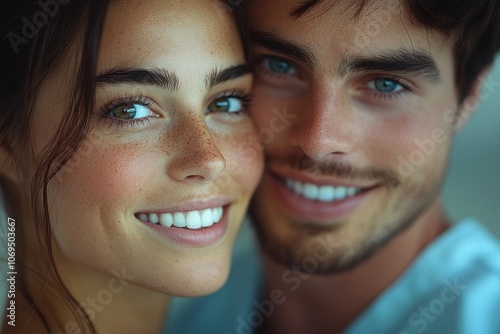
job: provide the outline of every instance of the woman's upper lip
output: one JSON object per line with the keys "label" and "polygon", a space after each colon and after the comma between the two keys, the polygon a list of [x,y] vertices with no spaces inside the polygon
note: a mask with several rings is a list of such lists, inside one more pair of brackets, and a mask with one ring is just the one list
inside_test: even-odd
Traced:
{"label": "woman's upper lip", "polygon": [[353,187],[363,189],[372,188],[378,185],[381,182],[364,182],[351,180],[329,175],[324,175],[310,174],[309,172],[293,169],[277,169],[268,168],[267,171],[271,174],[278,178],[283,179],[289,179],[303,183],[311,183],[320,186],[347,187]]}
{"label": "woman's upper lip", "polygon": [[146,210],[142,210],[137,213],[166,213],[183,212],[201,210],[218,207],[229,205],[232,201],[226,198],[222,197],[213,197],[209,199],[205,199],[191,200],[182,201],[181,200],[182,204],[173,205],[161,208],[155,208]]}

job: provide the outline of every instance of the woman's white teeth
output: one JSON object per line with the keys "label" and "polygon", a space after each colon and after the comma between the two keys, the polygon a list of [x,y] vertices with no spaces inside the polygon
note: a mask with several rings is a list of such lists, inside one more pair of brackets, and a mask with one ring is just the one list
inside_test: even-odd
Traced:
{"label": "woman's white teeth", "polygon": [[186,221],[186,217],[184,213],[180,212],[177,212],[173,214],[173,225],[177,227],[185,227],[187,226]]}
{"label": "woman's white teeth", "polygon": [[159,222],[159,219],[157,214],[150,214],[149,216],[149,220],[150,222],[155,224]]}
{"label": "woman's white teeth", "polygon": [[222,217],[224,208],[220,207],[209,209],[181,212],[158,214],[154,213],[148,214],[139,214],[138,218],[143,221],[161,225],[167,227],[175,226],[176,227],[185,227],[189,229],[198,229],[211,226],[215,223],[218,223]]}
{"label": "woman's white teeth", "polygon": [[322,202],[329,202],[341,200],[350,197],[357,195],[361,190],[360,188],[350,187],[342,187],[344,186],[335,187],[327,185],[323,186],[318,186],[314,184],[308,183],[301,183],[297,181],[289,179],[286,179],[285,183],[287,187],[297,194],[310,200],[314,200]]}
{"label": "woman's white teeth", "polygon": [[167,227],[171,227],[172,226],[174,221],[173,219],[173,215],[171,214],[161,214],[160,217],[160,224],[163,226]]}

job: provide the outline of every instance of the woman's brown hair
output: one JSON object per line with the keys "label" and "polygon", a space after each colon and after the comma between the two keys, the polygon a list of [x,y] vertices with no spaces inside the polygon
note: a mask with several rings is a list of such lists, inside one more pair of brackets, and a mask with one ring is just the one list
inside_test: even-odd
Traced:
{"label": "woman's brown hair", "polygon": [[[54,283],[54,287],[67,301],[70,309],[75,315],[80,327],[93,329],[86,317],[78,316],[78,305],[62,282],[56,269],[52,255],[52,235],[49,221],[47,197],[47,185],[54,176],[78,149],[87,135],[91,124],[95,93],[95,80],[100,38],[108,1],[70,1],[43,0],[39,1],[3,1],[0,10],[1,29],[0,62],[0,144],[11,152],[16,152],[17,157],[33,158],[36,162],[36,170],[31,185],[31,193],[22,195],[17,191],[6,177],[2,177],[2,185],[6,191],[6,210],[16,215],[22,215],[20,226],[31,227],[20,230],[17,236],[17,252],[19,291],[27,300],[33,303],[33,309],[43,321],[43,315],[37,307],[37,296],[31,296],[23,279],[30,270],[22,258],[29,258],[31,254],[37,254],[47,272],[37,274]],[[77,36],[82,36],[81,58],[78,73],[73,83],[73,96],[67,107],[67,115],[58,127],[56,135],[39,155],[34,158],[30,150],[33,139],[30,135],[31,124],[36,99],[42,83],[49,74],[57,69],[64,63],[71,45],[76,42]],[[19,205],[30,203],[33,215],[21,214]],[[30,224],[24,219],[29,219],[36,223]]]}

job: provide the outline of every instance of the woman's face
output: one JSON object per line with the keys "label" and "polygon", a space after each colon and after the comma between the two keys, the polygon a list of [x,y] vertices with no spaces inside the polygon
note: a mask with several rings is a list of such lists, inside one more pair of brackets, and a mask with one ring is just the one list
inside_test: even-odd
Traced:
{"label": "woman's face", "polygon": [[[260,176],[263,162],[261,155],[241,149],[257,139],[253,124],[246,112],[246,97],[250,92],[252,79],[246,68],[240,39],[232,14],[217,1],[111,1],[105,23],[99,58],[94,126],[82,147],[52,180],[48,186],[50,216],[57,254],[56,262],[64,277],[76,284],[81,279],[113,276],[124,272],[130,282],[151,289],[177,295],[197,295],[211,292],[221,286],[228,273],[232,246],[252,193]],[[38,98],[34,120],[35,151],[39,153],[55,132],[67,109],[65,105],[72,96],[70,83],[76,74],[74,68],[78,54],[75,47],[63,70],[57,71],[45,83]]]}

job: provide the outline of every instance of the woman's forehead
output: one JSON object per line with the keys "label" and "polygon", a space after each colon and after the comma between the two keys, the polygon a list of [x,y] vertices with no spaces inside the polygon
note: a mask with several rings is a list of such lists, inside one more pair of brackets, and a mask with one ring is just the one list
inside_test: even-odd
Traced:
{"label": "woman's forehead", "polygon": [[112,68],[135,67],[139,65],[145,65],[172,70],[176,61],[183,59],[187,56],[196,57],[197,61],[191,65],[202,64],[209,59],[209,55],[217,55],[222,62],[232,61],[235,54],[239,57],[243,57],[241,44],[232,13],[228,11],[214,15],[215,6],[213,1],[168,2],[153,0],[140,5],[138,1],[120,1],[112,3],[109,8],[103,31],[99,62],[99,73]]}

